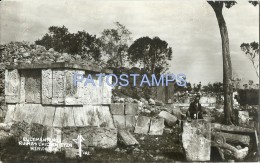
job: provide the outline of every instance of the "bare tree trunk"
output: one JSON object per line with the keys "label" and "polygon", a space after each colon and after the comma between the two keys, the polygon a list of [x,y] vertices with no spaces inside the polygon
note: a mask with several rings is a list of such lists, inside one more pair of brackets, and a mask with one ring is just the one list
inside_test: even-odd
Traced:
{"label": "bare tree trunk", "polygon": [[208,2],[212,7],[216,15],[220,31],[222,43],[222,47],[223,67],[223,79],[224,99],[224,113],[225,119],[224,123],[228,125],[234,124],[232,122],[233,100],[233,95],[232,76],[232,68],[230,54],[229,45],[229,41],[227,28],[226,23],[223,16],[222,12],[223,6],[223,2],[218,1],[212,2],[214,1],[208,1]]}

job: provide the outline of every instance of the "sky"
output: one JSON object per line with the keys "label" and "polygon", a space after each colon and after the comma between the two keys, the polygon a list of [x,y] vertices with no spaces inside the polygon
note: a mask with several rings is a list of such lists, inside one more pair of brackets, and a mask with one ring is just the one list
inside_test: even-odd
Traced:
{"label": "sky", "polygon": [[[71,33],[84,30],[89,33],[95,35],[100,36],[103,30],[115,27],[114,22],[118,21],[131,31],[133,40],[146,36],[153,37],[157,36],[166,41],[173,50],[173,57],[170,63],[169,73],[177,74],[182,72],[186,75],[189,82],[196,83],[201,82],[205,84],[223,80],[223,73],[221,40],[216,17],[210,5],[205,0],[157,0],[153,1],[149,0],[84,0],[40,0],[3,0],[0,4],[0,44],[4,44],[12,41],[26,41],[33,42],[43,36],[48,31],[48,27],[53,26],[60,26],[65,25]],[[241,43],[245,42],[249,43],[255,41],[259,42],[259,7],[255,7],[246,1],[239,1],[238,4],[229,9],[223,8],[223,14],[227,24],[230,43],[230,50],[234,76],[241,78],[245,81],[252,80],[256,83],[259,83],[252,64],[240,48]]]}

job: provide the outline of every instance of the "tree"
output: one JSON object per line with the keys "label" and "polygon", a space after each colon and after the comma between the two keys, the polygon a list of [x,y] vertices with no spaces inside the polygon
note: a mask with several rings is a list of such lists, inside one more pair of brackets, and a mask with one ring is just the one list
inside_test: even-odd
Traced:
{"label": "tree", "polygon": [[229,125],[234,123],[232,123],[231,119],[232,121],[233,101],[233,97],[232,74],[232,68],[230,54],[229,43],[228,32],[225,20],[223,16],[222,11],[224,4],[228,9],[237,3],[234,1],[207,1],[213,9],[215,13],[218,23],[219,26],[222,43],[222,48],[223,68],[223,79],[224,99],[224,114],[225,118],[224,119],[224,123]]}
{"label": "tree", "polygon": [[208,85],[203,86],[202,90],[209,93],[212,92],[219,94],[217,93],[223,93],[223,84],[220,82],[216,82],[212,84],[210,83],[208,83]]}
{"label": "tree", "polygon": [[124,26],[118,22],[115,22],[116,28],[114,29],[105,29],[102,33],[102,37],[101,35],[100,39],[102,43],[102,49],[108,56],[108,60],[107,62],[108,66],[114,67],[118,68],[123,66],[126,60],[126,56],[127,50],[131,41],[132,41],[131,34],[131,32]]}
{"label": "tree", "polygon": [[49,31],[40,39],[35,41],[36,44],[44,46],[47,49],[53,48],[56,51],[62,53],[68,53],[74,55],[80,55],[82,59],[88,60],[99,61],[100,61],[101,55],[100,46],[100,40],[96,38],[95,34],[94,36],[93,36],[88,33],[84,31],[79,31],[76,33],[70,33],[66,27],[64,26],[60,27],[56,26],[52,26],[48,29]]}
{"label": "tree", "polygon": [[[231,118],[232,120],[233,104],[233,100],[232,75],[232,68],[230,55],[229,44],[228,32],[225,20],[222,13],[223,6],[225,5],[226,8],[230,8],[238,2],[235,1],[207,1],[214,11],[218,22],[222,43],[222,48],[223,68],[223,79],[224,99],[224,114],[225,118],[224,119],[224,123],[229,125],[234,123],[232,123]],[[248,2],[255,6],[258,4],[258,1],[250,1]]]}
{"label": "tree", "polygon": [[54,50],[62,53],[62,52],[66,51],[67,46],[70,39],[70,37],[68,29],[64,26],[60,27],[56,26],[52,26],[48,28],[49,31],[40,39],[35,41],[36,44],[39,45],[45,46],[46,50],[47,49],[53,48]]}
{"label": "tree", "polygon": [[259,77],[259,44],[256,42],[252,42],[250,43],[242,43],[241,46],[240,45],[242,51],[245,52],[246,55],[249,59],[253,65],[254,68],[256,73],[257,77]]}
{"label": "tree", "polygon": [[142,37],[136,40],[135,40],[133,44],[129,47],[128,52],[128,57],[130,61],[131,64],[135,64],[139,63],[147,72],[151,74],[156,73],[154,74],[159,74],[166,71],[168,68],[168,61],[172,59],[172,48],[168,47],[168,43],[166,41],[162,40],[158,37],[155,37],[152,39],[148,37]]}

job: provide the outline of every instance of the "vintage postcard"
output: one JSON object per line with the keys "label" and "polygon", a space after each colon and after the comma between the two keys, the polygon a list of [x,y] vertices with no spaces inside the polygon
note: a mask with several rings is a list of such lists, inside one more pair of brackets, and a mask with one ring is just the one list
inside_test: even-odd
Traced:
{"label": "vintage postcard", "polygon": [[25,0],[0,0],[0,163],[11,162],[256,162],[260,162],[259,143],[260,128],[259,121],[259,1],[248,1],[244,0],[230,1],[184,0]]}

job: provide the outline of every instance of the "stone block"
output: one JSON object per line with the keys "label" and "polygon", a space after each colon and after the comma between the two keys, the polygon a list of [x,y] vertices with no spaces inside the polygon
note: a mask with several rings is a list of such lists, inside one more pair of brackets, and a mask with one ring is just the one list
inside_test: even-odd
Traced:
{"label": "stone block", "polygon": [[111,103],[110,106],[111,113],[114,115],[124,115],[124,103]]}
{"label": "stone block", "polygon": [[27,123],[23,121],[24,122],[16,122],[12,124],[10,131],[10,133],[14,135],[14,137],[18,140],[22,140],[23,137],[28,137],[26,138],[30,137],[31,127],[30,129],[30,124]]}
{"label": "stone block", "polygon": [[99,107],[99,106],[88,105],[84,105],[83,107],[84,113],[83,111],[85,118],[86,116],[86,121],[85,126],[99,126],[99,121],[100,117],[98,116],[97,111]]}
{"label": "stone block", "polygon": [[109,84],[110,83],[112,82],[112,78],[111,77],[107,79],[108,78],[107,77],[103,77],[103,81],[102,84],[103,82],[102,89],[102,97],[101,95],[102,99],[102,104],[111,104],[112,91],[112,87],[107,84],[106,85],[106,80],[108,80]]}
{"label": "stone block", "polygon": [[56,107],[55,110],[55,112],[52,126],[55,127],[63,127],[64,119],[64,107]]}
{"label": "stone block", "polygon": [[68,105],[76,105],[81,104],[80,101],[79,99],[78,101],[77,92],[77,86],[74,86],[74,81],[73,83],[74,78],[74,74],[77,72],[74,70],[65,70],[65,84],[66,82],[65,89],[65,104]]}
{"label": "stone block", "polygon": [[20,76],[17,69],[13,69],[15,70],[6,70],[5,73],[5,97],[6,103],[18,103],[19,101],[19,94],[20,80]]}
{"label": "stone block", "polygon": [[96,127],[87,126],[85,127],[67,127],[63,128],[62,135],[62,142],[65,143],[69,143],[76,144],[71,140],[77,138],[80,133],[84,139],[85,139],[82,144],[82,148],[86,148],[90,146],[101,148],[112,148],[116,147],[117,143],[117,130],[116,128]]}
{"label": "stone block", "polygon": [[126,121],[125,122],[126,128],[130,128],[128,129],[133,130],[136,124],[136,120],[135,116],[131,115],[126,115],[125,118]]}
{"label": "stone block", "polygon": [[250,119],[248,111],[238,111],[238,124],[242,126],[248,126],[249,125],[249,121]]}
{"label": "stone block", "polygon": [[52,80],[53,82],[52,75],[52,70],[50,69],[43,69],[42,72],[42,104],[51,104],[52,102]]}
{"label": "stone block", "polygon": [[145,116],[138,116],[136,123],[136,124],[135,128],[134,133],[145,134],[147,134],[149,130],[150,122],[150,118]]}
{"label": "stone block", "polygon": [[158,116],[164,119],[167,125],[169,126],[173,126],[176,122],[178,120],[176,116],[173,115],[168,112],[164,111],[161,111]]}
{"label": "stone block", "polygon": [[26,79],[25,78],[25,74],[22,73],[20,77],[20,97],[19,101],[20,99],[19,103],[25,103],[25,102],[26,98],[25,100],[26,96],[25,85]]}
{"label": "stone block", "polygon": [[97,110],[97,115],[99,119],[98,126],[102,127],[115,128],[115,126],[113,122],[113,119],[108,106],[98,106],[96,112]]}
{"label": "stone block", "polygon": [[128,115],[136,115],[138,110],[138,104],[136,103],[126,103],[125,106],[125,114]]}
{"label": "stone block", "polygon": [[77,106],[79,107],[73,107],[73,115],[76,127],[77,126],[95,126],[104,127],[115,128],[111,113],[110,114],[109,107],[107,106],[101,106],[87,105],[82,106],[84,107]]}
{"label": "stone block", "polygon": [[31,124],[30,125],[30,136],[36,138],[42,138],[43,136],[45,127],[42,125],[37,123],[33,123]]}
{"label": "stone block", "polygon": [[150,129],[149,131],[149,135],[162,135],[164,130],[163,130],[165,126],[164,124],[164,120],[163,118],[160,118],[156,119],[151,119]]}
{"label": "stone block", "polygon": [[172,114],[178,118],[178,119],[182,119],[181,118],[182,113],[180,107],[176,106],[177,107],[173,107],[169,108],[168,112]]}
{"label": "stone block", "polygon": [[55,112],[55,106],[44,106],[43,109],[42,116],[41,114],[42,118],[42,123],[40,123],[46,126],[52,126]]}
{"label": "stone block", "polygon": [[37,104],[41,103],[41,71],[37,69],[33,69],[35,70],[23,70],[20,72],[24,75],[25,79],[25,83],[24,87],[25,91],[25,102],[30,103],[35,103],[33,104],[39,103]]}
{"label": "stone block", "polygon": [[127,146],[129,146],[138,145],[139,143],[129,131],[125,130],[119,130],[118,133],[120,140]]}
{"label": "stone block", "polygon": [[86,111],[82,108],[84,107],[78,106],[73,106],[74,119],[76,127],[77,126],[84,126],[88,123],[86,115]]}
{"label": "stone block", "polygon": [[5,118],[4,123],[8,123],[13,121],[15,111],[16,105],[10,104],[7,105],[7,110]]}
{"label": "stone block", "polygon": [[37,116],[39,109],[38,109],[40,105],[41,104],[18,104],[17,106],[16,104],[16,109],[14,115],[14,120],[16,121],[20,121],[20,122],[24,121],[30,124],[34,122],[39,118],[41,117],[37,117]]}
{"label": "stone block", "polygon": [[187,122],[184,122],[183,126],[182,141],[183,147],[185,151],[187,161],[208,161],[210,160],[211,146],[211,123],[208,122],[204,120],[198,120],[194,121],[191,121],[191,123]]}
{"label": "stone block", "polygon": [[43,138],[50,138],[49,145],[46,149],[46,152],[56,152],[61,150],[61,147],[56,145],[59,144],[62,142],[62,130],[60,128],[52,127],[45,127],[44,130]]}
{"label": "stone block", "polygon": [[74,115],[73,111],[73,107],[64,107],[64,113],[63,122],[63,126],[75,126]]}
{"label": "stone block", "polygon": [[53,78],[52,87],[53,85],[52,103],[53,105],[57,105],[64,104],[65,98],[64,99],[65,95],[65,86],[66,88],[65,83],[66,85],[65,80],[65,74],[64,70],[53,70]]}
{"label": "stone block", "polygon": [[125,117],[124,115],[113,115],[114,124],[116,128],[125,128],[126,127],[126,123],[124,122],[126,122]]}

